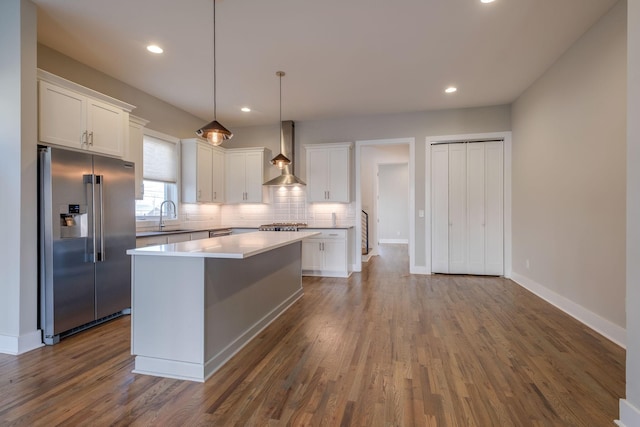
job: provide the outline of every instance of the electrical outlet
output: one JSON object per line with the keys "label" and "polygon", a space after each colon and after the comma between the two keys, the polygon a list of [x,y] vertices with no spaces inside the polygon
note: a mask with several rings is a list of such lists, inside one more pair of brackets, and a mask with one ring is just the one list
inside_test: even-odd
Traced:
{"label": "electrical outlet", "polygon": [[527,271],[530,267],[530,263],[529,259],[526,259],[525,264]]}

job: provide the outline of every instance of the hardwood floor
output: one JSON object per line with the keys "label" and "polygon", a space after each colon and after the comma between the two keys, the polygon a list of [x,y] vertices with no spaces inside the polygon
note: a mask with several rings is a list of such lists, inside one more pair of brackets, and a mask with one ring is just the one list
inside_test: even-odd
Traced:
{"label": "hardwood floor", "polygon": [[305,296],[204,384],[132,374],[129,317],[120,318],[62,341],[57,346],[41,348],[20,356],[0,355],[0,425],[5,426],[126,426],[186,425],[295,426],[611,426],[618,415],[618,399],[626,393],[623,350],[507,279],[464,276],[409,276],[406,246],[387,245],[380,256],[372,258],[362,273],[348,279],[304,278]]}

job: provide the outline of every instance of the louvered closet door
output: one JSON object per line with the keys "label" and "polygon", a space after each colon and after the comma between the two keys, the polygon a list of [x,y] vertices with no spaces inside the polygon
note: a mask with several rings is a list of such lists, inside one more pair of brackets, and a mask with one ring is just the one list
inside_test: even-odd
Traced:
{"label": "louvered closet door", "polygon": [[503,142],[485,142],[485,187],[485,274],[490,275],[504,275],[504,208],[503,204],[504,184]]}
{"label": "louvered closet door", "polygon": [[449,273],[454,274],[466,274],[468,271],[467,252],[467,181],[466,177],[467,173],[466,144],[449,144],[449,254]]}
{"label": "louvered closet door", "polygon": [[443,144],[431,145],[432,209],[432,272],[437,273],[490,275],[502,275],[504,259],[503,248],[503,142],[479,142],[475,143]]}
{"label": "louvered closet door", "polygon": [[449,150],[446,144],[431,146],[431,178],[432,202],[431,206],[432,218],[432,272],[437,273],[449,273],[449,208],[448,204]]}
{"label": "louvered closet door", "polygon": [[467,244],[468,266],[467,273],[480,275],[485,274],[485,164],[485,147],[484,143],[471,143],[467,144],[467,208],[468,240]]}

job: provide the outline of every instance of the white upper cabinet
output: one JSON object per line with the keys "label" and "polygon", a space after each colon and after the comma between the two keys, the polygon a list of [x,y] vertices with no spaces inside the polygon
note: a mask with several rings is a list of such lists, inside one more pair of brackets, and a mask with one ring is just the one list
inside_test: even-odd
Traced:
{"label": "white upper cabinet", "polygon": [[39,141],[47,143],[119,157],[127,157],[129,150],[128,146],[129,136],[129,113],[134,107],[129,104],[122,102],[38,69],[39,87]]}
{"label": "white upper cabinet", "polygon": [[306,152],[307,182],[307,197],[309,202],[337,202],[346,203],[350,202],[350,154],[352,143],[337,143],[335,144],[327,144],[309,145],[305,146]]}
{"label": "white upper cabinet", "polygon": [[220,203],[224,201],[224,149],[222,148],[213,146],[202,139],[193,138],[181,140],[182,154],[182,201],[185,203]]}
{"label": "white upper cabinet", "polygon": [[132,115],[130,115],[129,128],[129,136],[128,153],[124,159],[135,163],[135,199],[142,200],[144,195],[143,174],[143,148],[144,128],[148,122],[148,121]]}
{"label": "white upper cabinet", "polygon": [[264,169],[265,156],[266,148],[240,148],[238,149],[227,149],[225,152],[225,195],[227,203],[263,203],[263,183],[265,180]]}

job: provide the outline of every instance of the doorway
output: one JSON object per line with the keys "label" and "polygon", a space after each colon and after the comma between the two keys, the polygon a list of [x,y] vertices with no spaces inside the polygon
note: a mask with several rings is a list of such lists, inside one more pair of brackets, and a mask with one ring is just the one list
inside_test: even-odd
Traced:
{"label": "doorway", "polygon": [[[413,266],[415,256],[413,248],[415,229],[415,219],[408,213],[414,211],[415,205],[414,186],[410,185],[414,178],[415,138],[402,138],[398,139],[372,140],[368,141],[356,141],[355,159],[356,173],[356,212],[360,219],[356,221],[356,248],[354,271],[362,271],[363,249],[368,250],[369,254],[365,256],[365,263],[368,258],[379,254],[380,231],[378,199],[379,193],[379,169],[389,166],[404,164],[406,169],[406,180],[407,208],[400,220],[388,218],[390,222],[401,221],[407,229],[405,240],[409,250],[409,268]],[[383,170],[384,176],[388,170]],[[368,239],[369,245],[365,248]],[[391,238],[385,234],[385,238]]]}

